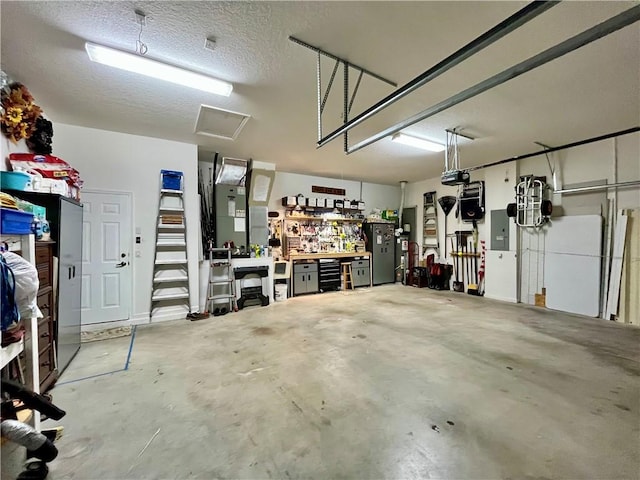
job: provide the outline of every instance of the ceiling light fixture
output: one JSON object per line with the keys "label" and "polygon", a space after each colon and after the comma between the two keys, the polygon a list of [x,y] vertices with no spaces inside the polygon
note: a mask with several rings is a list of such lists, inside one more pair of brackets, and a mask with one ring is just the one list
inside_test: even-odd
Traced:
{"label": "ceiling light fixture", "polygon": [[440,152],[444,151],[446,147],[444,145],[427,140],[412,136],[401,133],[396,133],[391,137],[392,141],[422,149],[434,152]]}
{"label": "ceiling light fixture", "polygon": [[158,79],[211,93],[229,97],[234,86],[230,83],[160,62],[138,55],[86,42],[85,48],[91,61]]}

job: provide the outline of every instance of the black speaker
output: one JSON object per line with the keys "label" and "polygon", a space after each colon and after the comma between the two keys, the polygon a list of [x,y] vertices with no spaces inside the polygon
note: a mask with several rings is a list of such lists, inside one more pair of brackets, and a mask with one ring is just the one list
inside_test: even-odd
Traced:
{"label": "black speaker", "polygon": [[480,220],[484,218],[484,209],[481,207],[478,199],[460,199],[460,213],[462,221],[467,221]]}
{"label": "black speaker", "polygon": [[469,222],[478,221],[484,219],[485,209],[485,204],[484,181],[476,181],[463,186],[462,191],[458,200],[460,217],[462,221]]}

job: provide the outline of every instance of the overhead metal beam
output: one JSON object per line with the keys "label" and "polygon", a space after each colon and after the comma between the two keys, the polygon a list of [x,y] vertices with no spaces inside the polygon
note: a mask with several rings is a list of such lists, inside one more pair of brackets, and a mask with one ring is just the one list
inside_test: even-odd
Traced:
{"label": "overhead metal beam", "polygon": [[455,128],[451,129],[446,129],[445,131],[470,140],[475,140],[476,138],[470,135],[462,133],[460,126]]}
{"label": "overhead metal beam", "polygon": [[349,114],[351,110],[354,102],[363,76],[363,72],[361,70],[360,72],[351,99],[349,103],[348,113],[349,111]]}
{"label": "overhead metal beam", "polygon": [[[346,61],[344,64],[343,78],[344,82],[343,86],[344,90],[343,99],[343,120],[345,123],[348,121],[349,109],[349,65]],[[348,132],[344,132],[344,152],[347,153],[348,149]]]}
{"label": "overhead metal beam", "polygon": [[322,99],[322,91],[321,68],[321,54],[317,52],[317,65],[316,63],[317,71],[317,122],[318,138],[321,139],[322,137],[322,111],[323,109],[321,105]]}
{"label": "overhead metal beam", "polygon": [[439,113],[523,74],[623,28],[640,20],[640,4],[627,10],[581,33],[483,81],[413,116],[366,139],[349,148],[348,153],[350,154],[402,130],[407,127]]}
{"label": "overhead metal beam", "polygon": [[350,67],[351,67],[394,87],[398,87],[396,83],[381,76],[371,71],[337,56],[305,42],[292,36],[289,36],[288,39],[294,43],[302,46],[320,54],[344,64],[348,63]]}
{"label": "overhead metal beam", "polygon": [[326,90],[320,108],[320,112],[321,114],[324,110],[330,91],[337,71],[340,64],[340,62],[336,61]]}
{"label": "overhead metal beam", "polygon": [[361,113],[345,124],[317,142],[318,147],[322,146],[399,100],[488,46],[559,3],[559,1],[536,1],[531,3],[458,50],[443,60]]}
{"label": "overhead metal beam", "polygon": [[521,160],[562,150],[584,145],[601,141],[616,137],[638,132],[640,131],[640,126],[636,126],[631,128],[602,135],[570,143],[555,147],[549,147],[543,150],[521,155],[519,155],[477,166],[471,167],[464,170],[468,171],[474,171],[494,166]]}

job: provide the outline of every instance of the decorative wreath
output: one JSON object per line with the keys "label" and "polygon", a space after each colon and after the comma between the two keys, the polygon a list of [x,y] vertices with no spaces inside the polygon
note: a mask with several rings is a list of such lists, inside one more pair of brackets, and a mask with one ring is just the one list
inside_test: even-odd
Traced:
{"label": "decorative wreath", "polygon": [[13,83],[8,86],[8,89],[3,89],[1,93],[2,106],[3,110],[0,120],[0,127],[4,135],[16,143],[21,139],[31,137],[36,128],[36,121],[42,112],[41,108],[33,103],[33,97],[25,86],[19,83]]}

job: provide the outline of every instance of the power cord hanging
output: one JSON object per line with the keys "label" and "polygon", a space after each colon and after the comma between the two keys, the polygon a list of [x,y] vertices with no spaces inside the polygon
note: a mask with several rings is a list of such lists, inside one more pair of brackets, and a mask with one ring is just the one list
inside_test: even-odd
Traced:
{"label": "power cord hanging", "polygon": [[137,22],[140,26],[140,29],[138,37],[136,41],[136,53],[143,56],[148,52],[148,48],[146,44],[141,39],[142,31],[143,33],[143,28],[146,24],[146,17],[143,13],[139,11],[135,11]]}

